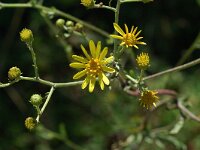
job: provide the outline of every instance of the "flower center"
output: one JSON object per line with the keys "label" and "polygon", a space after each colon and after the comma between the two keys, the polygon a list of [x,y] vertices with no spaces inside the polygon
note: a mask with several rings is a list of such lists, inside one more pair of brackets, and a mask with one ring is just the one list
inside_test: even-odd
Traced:
{"label": "flower center", "polygon": [[130,33],[128,33],[123,36],[123,41],[124,41],[126,45],[134,45],[136,41],[136,38]]}
{"label": "flower center", "polygon": [[87,71],[87,75],[88,74],[93,77],[96,77],[99,73],[100,72],[102,71],[101,66],[98,59],[96,59],[92,58],[88,63],[86,67]]}

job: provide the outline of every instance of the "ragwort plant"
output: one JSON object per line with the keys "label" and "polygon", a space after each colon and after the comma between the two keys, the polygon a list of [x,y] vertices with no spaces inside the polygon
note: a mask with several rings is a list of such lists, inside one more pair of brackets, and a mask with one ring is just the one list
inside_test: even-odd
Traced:
{"label": "ragwort plant", "polygon": [[[147,3],[153,0],[117,0],[114,7],[111,0],[110,0],[108,4],[98,3],[93,0],[81,0],[79,3],[88,9],[108,9],[115,16],[113,24],[113,29],[114,33],[109,34],[101,29],[57,9],[44,6],[36,0],[32,0],[27,3],[0,3],[0,8],[33,8],[41,11],[52,12],[57,15],[62,17],[64,17],[56,20],[55,25],[59,31],[59,35],[67,38],[74,34],[81,38],[86,40],[89,44],[85,45],[81,44],[80,49],[82,50],[81,54],[73,54],[69,53],[69,55],[73,60],[69,65],[70,67],[79,70],[72,78],[79,81],[74,81],[62,83],[56,83],[40,78],[39,68],[41,67],[37,65],[37,56],[35,53],[33,45],[34,40],[34,36],[31,29],[24,28],[19,34],[21,41],[25,43],[31,55],[33,64],[34,73],[34,77],[30,77],[24,76],[18,67],[12,67],[8,72],[8,83],[1,83],[0,88],[11,86],[23,80],[31,82],[36,82],[51,87],[46,97],[42,97],[40,93],[34,93],[30,98],[30,102],[34,108],[36,113],[36,117],[32,116],[25,119],[25,127],[30,130],[35,130],[40,123],[41,125],[40,119],[56,89],[61,88],[67,88],[73,86],[80,86],[80,92],[88,87],[89,94],[90,93],[99,91],[95,87],[99,84],[101,90],[111,90],[116,87],[111,82],[118,81],[122,86],[121,87],[124,92],[133,96],[138,97],[138,103],[145,109],[152,112],[158,107],[167,103],[167,101],[162,101],[162,95],[172,95],[171,100],[174,100],[174,107],[180,111],[180,119],[173,129],[167,132],[179,133],[178,132],[183,125],[185,116],[196,121],[200,122],[200,119],[187,109],[179,99],[175,91],[166,89],[152,89],[151,85],[147,85],[144,81],[169,73],[182,70],[191,67],[200,63],[200,58],[185,64],[145,77],[145,71],[149,68],[152,61],[155,61],[150,57],[151,50],[144,47],[149,43],[143,38],[142,31],[133,24],[130,28],[125,23],[118,21],[120,20],[119,16],[121,5],[130,2],[140,2]],[[130,71],[125,68],[121,63],[123,54],[129,51],[132,53],[137,53],[136,58],[133,58],[136,64],[131,67],[135,70],[139,70],[140,74],[129,74]],[[102,41],[94,42],[94,40],[89,38],[84,30],[86,28],[92,30],[101,35],[112,40],[113,44],[112,47],[108,45],[102,44]],[[140,147],[149,137],[154,137],[156,140],[156,133],[150,131],[146,132],[148,119],[147,117],[142,126],[141,133],[144,133],[142,138],[136,142],[136,149]],[[131,133],[123,140],[114,142],[111,149],[122,149],[126,147],[132,146],[133,138]],[[73,149],[85,149],[69,140],[68,137],[64,137],[64,140],[67,145]]]}

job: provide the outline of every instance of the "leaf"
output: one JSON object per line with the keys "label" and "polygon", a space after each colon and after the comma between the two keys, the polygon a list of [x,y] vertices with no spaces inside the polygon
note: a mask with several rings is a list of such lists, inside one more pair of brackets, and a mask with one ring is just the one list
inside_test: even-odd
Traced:
{"label": "leaf", "polygon": [[181,115],[178,121],[175,125],[170,132],[170,134],[176,134],[180,131],[184,124],[184,119]]}
{"label": "leaf", "polygon": [[161,134],[163,135],[158,135],[158,137],[162,140],[166,141],[172,144],[177,148],[175,149],[186,150],[187,150],[186,146],[183,142],[179,141],[176,137],[166,134]]}

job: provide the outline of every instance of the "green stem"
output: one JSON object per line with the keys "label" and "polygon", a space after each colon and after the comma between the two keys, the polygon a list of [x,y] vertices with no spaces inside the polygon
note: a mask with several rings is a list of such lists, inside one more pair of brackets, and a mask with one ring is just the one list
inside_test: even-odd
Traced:
{"label": "green stem", "polygon": [[144,80],[148,80],[159,76],[164,75],[169,73],[178,71],[183,70],[189,68],[198,64],[200,64],[200,58],[199,58],[195,60],[180,66],[169,69],[155,74],[148,76],[142,79]]}
{"label": "green stem", "polygon": [[102,35],[102,36],[109,37],[109,34],[101,29],[96,27],[96,26],[90,24],[73,16],[69,14],[59,10],[53,7],[51,8],[43,6],[39,4],[36,4],[34,5],[30,3],[9,3],[11,4],[5,3],[0,3],[0,8],[34,8],[40,10],[40,11],[44,11],[56,14],[76,22],[78,22],[82,24],[86,27]]}
{"label": "green stem", "polygon": [[95,4],[95,6],[91,8],[101,8],[111,10],[111,11],[116,12],[116,9],[112,7],[104,5],[99,4]]}
{"label": "green stem", "polygon": [[[115,23],[117,23],[118,25],[119,21],[119,17],[120,7],[121,3],[120,0],[117,0],[116,8],[115,15]],[[114,39],[114,49],[113,54],[114,52],[114,57],[118,56],[117,55],[117,39]],[[117,32],[116,30],[114,34],[117,34]],[[117,57],[116,59],[118,59]]]}
{"label": "green stem", "polygon": [[47,98],[43,106],[40,111],[40,112],[37,116],[36,120],[39,124],[40,117],[43,113],[46,108],[46,107],[48,104],[55,89],[53,86],[52,86],[49,93]]}
{"label": "green stem", "polygon": [[138,81],[129,75],[126,75],[127,78],[131,81],[136,84],[138,84]]}
{"label": "green stem", "polygon": [[121,3],[125,3],[134,2],[141,2],[146,3],[154,1],[152,0],[121,0]]}
{"label": "green stem", "polygon": [[140,84],[140,82],[141,82],[143,78],[144,71],[145,70],[141,69],[140,76],[139,77],[138,84]]}
{"label": "green stem", "polygon": [[31,53],[32,58],[33,62],[33,65],[35,74],[35,78],[38,79],[39,79],[38,66],[37,65],[36,56],[31,43],[27,43],[27,46]]}

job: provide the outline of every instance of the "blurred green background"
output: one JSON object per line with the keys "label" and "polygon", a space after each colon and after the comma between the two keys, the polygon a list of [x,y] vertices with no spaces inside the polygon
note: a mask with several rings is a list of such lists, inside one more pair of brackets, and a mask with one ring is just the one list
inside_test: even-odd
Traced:
{"label": "blurred green background", "polygon": [[[49,87],[35,83],[22,81],[14,85],[0,90],[0,150],[68,150],[72,149],[67,142],[60,139],[61,134],[65,133],[64,128],[70,140],[79,145],[87,150],[127,150],[142,149],[147,150],[156,149],[182,149],[195,150],[200,149],[200,128],[199,123],[186,119],[180,132],[175,135],[169,135],[166,130],[162,131],[155,135],[148,134],[151,130],[170,125],[171,129],[177,120],[178,121],[180,116],[178,110],[170,110],[163,106],[151,113],[143,109],[139,104],[136,97],[130,96],[123,92],[118,82],[114,83],[111,91],[107,88],[104,92],[96,88],[94,93],[90,94],[87,90],[82,91],[79,86],[75,87],[65,88],[56,90],[50,102],[41,119],[42,125],[36,131],[30,132],[24,127],[24,121],[26,117],[36,115],[33,106],[28,102],[31,95],[35,93],[39,93],[43,95],[50,90]],[[67,82],[72,81],[72,77],[76,70],[69,68],[70,61],[67,56],[67,51],[72,48],[74,53],[79,53],[80,50],[79,46],[81,42],[80,37],[74,36],[65,39],[65,46],[61,45],[60,41],[52,31],[49,23],[55,24],[56,19],[61,18],[57,16],[50,15],[45,19],[42,13],[34,9],[0,9],[0,82],[8,82],[7,75],[8,70],[13,66],[18,66],[22,71],[24,76],[33,76],[34,72],[30,54],[24,43],[20,42],[19,33],[24,27],[31,29],[34,35],[34,47],[38,62],[39,70],[41,78],[55,82]],[[151,57],[151,68],[147,71],[147,75],[162,71],[168,68],[174,67],[194,41],[200,30],[200,0],[180,0],[172,1],[156,0],[148,4],[138,3],[128,3],[121,6],[119,24],[122,26],[125,22],[129,27],[133,25],[137,26],[144,31],[141,34],[148,45],[143,49],[149,52]],[[198,65],[189,69],[180,72],[167,75],[148,81],[148,84],[151,89],[171,89],[177,91],[180,96],[187,100],[186,102],[190,110],[196,114],[200,114],[199,108],[200,106],[200,69]],[[113,33],[113,28],[114,14],[108,10],[100,9],[95,9],[89,10],[80,5],[80,0],[44,0],[44,5],[49,7],[53,6],[63,11],[88,22],[110,33]],[[86,32],[91,39],[98,40],[102,40],[105,47],[107,39],[96,33],[87,29]],[[151,115],[147,130],[139,130],[144,118],[150,113]],[[186,62],[199,58],[200,52],[197,46],[188,58]],[[5,0],[1,2],[15,3],[28,1],[22,0]],[[130,141],[127,146],[121,146],[119,141],[125,141],[126,138]],[[131,62],[127,61],[125,68],[134,69]],[[140,145],[143,136],[146,135],[145,141]],[[170,98],[162,96],[160,100]],[[104,0],[103,3],[108,4],[108,0]],[[116,1],[113,0],[112,4],[115,5]]]}

